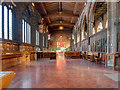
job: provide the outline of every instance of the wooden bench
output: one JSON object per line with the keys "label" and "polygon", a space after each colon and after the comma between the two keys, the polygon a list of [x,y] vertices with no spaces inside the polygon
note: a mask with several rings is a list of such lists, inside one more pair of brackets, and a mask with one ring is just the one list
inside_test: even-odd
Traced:
{"label": "wooden bench", "polygon": [[80,58],[81,56],[80,52],[70,51],[66,51],[65,53],[65,57],[68,58]]}
{"label": "wooden bench", "polygon": [[50,58],[50,53],[48,52],[43,52],[43,58]]}
{"label": "wooden bench", "polygon": [[51,52],[49,53],[50,55],[50,59],[56,59],[56,52]]}

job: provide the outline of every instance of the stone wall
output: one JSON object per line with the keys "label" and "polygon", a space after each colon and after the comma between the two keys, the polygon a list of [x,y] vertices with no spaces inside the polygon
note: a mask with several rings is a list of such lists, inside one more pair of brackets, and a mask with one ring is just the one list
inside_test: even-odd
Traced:
{"label": "stone wall", "polygon": [[[13,35],[13,41],[17,41],[18,42],[22,45],[23,44],[22,39],[22,19],[25,19],[31,26],[31,44],[32,46],[36,46],[36,30],[38,30],[38,24],[40,21],[41,20],[41,16],[38,11],[34,8],[34,10],[31,14],[25,13],[28,12],[28,6],[30,6],[31,8],[32,4],[31,3],[27,3],[27,2],[25,3],[16,3],[16,7],[13,8],[13,30],[12,34],[13,32],[12,37]],[[39,46],[36,47],[40,47],[41,51],[43,47],[43,33],[42,35],[41,33],[39,36]],[[47,41],[47,37],[45,39],[44,41],[48,42]],[[46,48],[47,47],[45,43],[45,47],[43,48]],[[6,3],[6,5],[9,5],[9,3]],[[44,34],[45,36],[47,36],[47,35],[48,34]]]}

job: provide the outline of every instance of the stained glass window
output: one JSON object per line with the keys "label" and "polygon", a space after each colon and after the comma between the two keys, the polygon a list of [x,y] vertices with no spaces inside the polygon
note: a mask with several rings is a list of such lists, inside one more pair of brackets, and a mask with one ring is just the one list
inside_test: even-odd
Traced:
{"label": "stained glass window", "polygon": [[101,31],[103,28],[102,23],[100,22],[97,29],[97,32]]}

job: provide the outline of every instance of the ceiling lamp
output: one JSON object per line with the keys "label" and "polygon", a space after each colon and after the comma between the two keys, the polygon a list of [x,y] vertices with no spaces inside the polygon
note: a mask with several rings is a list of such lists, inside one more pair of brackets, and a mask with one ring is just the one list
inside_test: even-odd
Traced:
{"label": "ceiling lamp", "polygon": [[62,30],[65,28],[62,26],[60,26],[59,29]]}

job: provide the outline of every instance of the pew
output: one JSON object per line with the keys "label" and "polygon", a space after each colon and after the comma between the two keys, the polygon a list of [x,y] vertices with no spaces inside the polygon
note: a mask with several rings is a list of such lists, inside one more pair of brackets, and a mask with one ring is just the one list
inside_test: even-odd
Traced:
{"label": "pew", "polygon": [[81,53],[76,51],[77,52],[73,51],[66,51],[65,53],[65,57],[68,58],[81,58]]}
{"label": "pew", "polygon": [[56,59],[56,52],[51,52],[50,55],[50,59]]}
{"label": "pew", "polygon": [[106,55],[105,53],[99,52],[100,53],[96,52],[87,52],[83,51],[81,52],[82,54],[83,59],[90,60],[90,61],[98,63],[98,62],[101,63],[103,61],[105,61]]}
{"label": "pew", "polygon": [[37,57],[40,58],[45,58],[56,59],[56,52],[37,52]]}
{"label": "pew", "polygon": [[50,52],[43,52],[42,55],[43,53],[43,58],[50,58]]}

